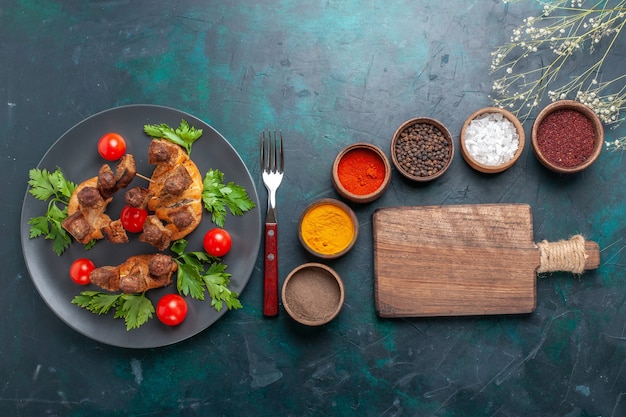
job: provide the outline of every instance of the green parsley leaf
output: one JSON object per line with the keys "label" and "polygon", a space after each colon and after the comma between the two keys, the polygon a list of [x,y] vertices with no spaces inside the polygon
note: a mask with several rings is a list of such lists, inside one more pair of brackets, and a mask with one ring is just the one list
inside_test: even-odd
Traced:
{"label": "green parsley leaf", "polygon": [[212,220],[218,227],[223,227],[228,209],[232,215],[240,216],[256,206],[249,196],[244,188],[231,182],[227,184],[223,184],[224,178],[224,174],[218,170],[211,169],[207,172],[203,181],[203,186],[202,199],[204,207],[212,214]]}
{"label": "green parsley leaf", "polygon": [[237,309],[242,307],[242,306],[238,298],[238,294],[228,289],[229,279],[231,275],[225,272],[226,266],[219,263],[212,263],[209,267],[207,271],[202,277],[207,288],[208,292],[212,299],[211,305],[219,312],[222,308],[222,304],[224,301],[227,305],[228,309]]}
{"label": "green parsley leaf", "polygon": [[127,331],[137,328],[146,323],[153,315],[155,311],[153,304],[144,294],[114,294],[95,291],[83,291],[72,300],[72,304],[77,305],[99,315],[108,313],[112,310],[115,310],[114,318],[123,318],[125,322]]}
{"label": "green parsley leaf", "polygon": [[29,219],[28,223],[30,226],[30,238],[43,236],[47,239],[53,240],[53,249],[56,254],[60,256],[71,243],[71,236],[62,228],[62,222],[68,217],[67,207],[70,198],[76,186],[73,182],[66,180],[60,168],[57,168],[53,173],[45,169],[31,169],[29,172],[29,193],[36,198],[42,201],[49,201],[47,211],[45,216],[40,216]]}
{"label": "green parsley leaf", "polygon": [[115,318],[124,318],[127,330],[137,328],[146,323],[153,315],[155,309],[151,301],[145,297],[145,294],[121,294],[119,300],[115,316]]}
{"label": "green parsley leaf", "polygon": [[191,153],[193,143],[202,135],[203,131],[202,129],[196,129],[195,127],[191,126],[183,119],[179,127],[174,129],[166,124],[152,125],[144,125],[144,132],[150,137],[158,139],[165,139],[182,147],[186,150],[188,155]]}
{"label": "green parsley leaf", "polygon": [[180,239],[173,244],[171,249],[177,256],[175,259],[178,265],[177,286],[179,292],[184,295],[188,295],[195,299],[204,300],[206,290],[211,298],[211,305],[219,312],[225,302],[228,309],[237,309],[243,307],[238,298],[239,294],[230,290],[228,287],[230,283],[230,274],[225,272],[226,266],[220,262],[218,258],[211,257],[205,252],[185,252],[188,242],[184,239]]}

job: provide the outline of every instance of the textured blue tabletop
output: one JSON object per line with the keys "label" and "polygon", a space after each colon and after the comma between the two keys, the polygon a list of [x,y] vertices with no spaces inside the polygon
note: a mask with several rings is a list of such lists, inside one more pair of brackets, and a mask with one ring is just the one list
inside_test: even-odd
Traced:
{"label": "textured blue tabletop", "polygon": [[[457,141],[462,124],[472,112],[489,104],[491,51],[509,37],[513,27],[542,8],[534,1],[505,4],[497,0],[406,1],[308,0],[214,1],[184,0],[106,1],[8,0],[0,4],[0,93],[5,110],[0,112],[1,246],[0,393],[0,414],[7,416],[465,416],[626,416],[626,300],[624,236],[626,179],[622,152],[603,152],[598,162],[582,174],[566,177],[549,172],[539,164],[528,146],[514,167],[493,177],[480,174],[467,165],[457,150],[452,166],[441,179],[419,187],[406,181],[394,170],[391,186],[380,200],[352,206],[360,221],[359,243],[341,259],[325,262],[342,276],[346,290],[345,306],[337,318],[321,328],[305,328],[293,322],[282,308],[276,319],[262,317],[262,254],[258,257],[250,281],[240,297],[244,308],[226,313],[217,323],[190,339],[158,349],[122,349],[93,341],[64,324],[43,301],[26,270],[20,242],[20,215],[30,169],[36,166],[50,146],[73,125],[102,110],[129,104],[158,104],[186,111],[210,124],[233,145],[254,177],[265,212],[265,192],[259,174],[259,136],[262,129],[281,129],[285,138],[286,174],[278,194],[280,281],[300,263],[319,260],[304,252],[297,238],[297,223],[302,209],[317,198],[338,197],[330,181],[331,162],[342,147],[361,141],[378,145],[389,155],[389,143],[396,128],[409,117],[428,116],[445,123]],[[535,241],[563,239],[577,232],[599,243],[603,254],[600,268],[578,277],[563,272],[538,277],[536,310],[529,315],[449,318],[383,319],[376,317],[373,294],[372,212],[378,207],[492,203],[529,203],[533,210]],[[528,139],[533,119],[523,122]],[[607,140],[621,132],[606,129]]]}

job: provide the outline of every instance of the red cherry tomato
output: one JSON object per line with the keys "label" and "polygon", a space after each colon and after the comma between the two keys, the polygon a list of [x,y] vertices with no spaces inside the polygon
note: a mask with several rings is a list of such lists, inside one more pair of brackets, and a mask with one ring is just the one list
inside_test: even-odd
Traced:
{"label": "red cherry tomato", "polygon": [[122,210],[120,215],[120,219],[123,227],[128,231],[132,233],[138,233],[142,231],[144,223],[148,215],[147,211],[144,209],[135,208],[127,205]]}
{"label": "red cherry tomato", "polygon": [[178,294],[172,294],[165,294],[158,302],[156,308],[156,315],[161,322],[169,326],[175,326],[183,322],[187,315],[188,307],[184,298]]}
{"label": "red cherry tomato", "polygon": [[95,268],[95,264],[90,260],[86,258],[77,258],[72,264],[69,271],[70,277],[76,284],[82,285],[86,285],[90,283],[90,274]]}
{"label": "red cherry tomato", "polygon": [[205,250],[209,255],[217,257],[221,257],[227,254],[231,248],[232,244],[232,240],[230,234],[225,230],[221,228],[213,228],[206,233],[203,240],[203,245]]}
{"label": "red cherry tomato", "polygon": [[118,134],[113,132],[109,132],[101,137],[98,143],[98,151],[101,156],[105,159],[110,161],[114,161],[120,159],[126,152],[126,143],[123,137]]}

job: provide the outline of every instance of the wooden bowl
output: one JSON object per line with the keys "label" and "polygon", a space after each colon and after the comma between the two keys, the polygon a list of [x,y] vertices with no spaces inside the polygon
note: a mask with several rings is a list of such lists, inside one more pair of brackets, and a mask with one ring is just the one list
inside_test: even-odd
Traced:
{"label": "wooden bowl", "polygon": [[345,297],[344,285],[340,277],[332,268],[320,263],[306,263],[295,268],[287,277],[284,282],[281,294],[283,306],[288,314],[297,322],[309,326],[321,326],[333,320],[339,313],[342,308]]}
{"label": "wooden bowl", "polygon": [[[522,154],[525,143],[525,136],[524,129],[521,123],[512,113],[504,109],[493,107],[485,107],[475,112],[469,116],[462,127],[460,135],[460,151],[464,159],[471,167],[480,172],[485,173],[498,173],[506,170],[513,166]],[[519,142],[517,150],[509,160],[498,165],[488,165],[476,159],[478,158],[473,156],[468,147],[466,141],[466,132],[472,121],[487,114],[499,114],[512,123],[517,133]]]}
{"label": "wooden bowl", "polygon": [[[419,117],[408,120],[398,127],[392,138],[391,145],[391,154],[393,163],[399,172],[405,177],[413,181],[420,182],[427,182],[438,178],[444,174],[451,164],[454,156],[454,142],[448,129],[440,122],[434,119],[425,117]],[[407,135],[407,131],[416,126],[425,126],[429,127],[435,132],[440,132],[446,145],[448,150],[445,158],[441,158],[441,167],[434,170],[430,173],[419,174],[415,172],[411,172],[402,162],[402,157],[403,149],[406,145],[411,146],[416,146],[424,143],[424,138],[420,139],[413,135]],[[410,168],[416,168],[414,164],[410,164]],[[402,143],[406,140],[405,144]],[[425,154],[421,153],[420,156]]]}
{"label": "wooden bowl", "polygon": [[323,198],[312,203],[302,212],[299,223],[298,235],[301,243],[308,252],[320,258],[327,259],[333,259],[342,256],[351,250],[357,240],[359,226],[357,217],[351,208],[341,201],[330,198]]}
{"label": "wooden bowl", "polygon": [[[598,158],[604,145],[604,131],[602,123],[600,119],[595,112],[583,104],[573,100],[559,100],[548,105],[540,112],[532,126],[531,141],[533,151],[539,162],[547,168],[555,172],[565,174],[576,173],[584,170],[594,163]],[[595,141],[589,156],[581,163],[573,167],[563,166],[556,163],[542,151],[539,136],[539,129],[547,117],[560,110],[573,110],[585,116],[591,123]]]}
{"label": "wooden bowl", "polygon": [[[333,185],[340,196],[356,203],[368,203],[373,201],[380,197],[386,190],[391,180],[391,166],[388,159],[382,150],[373,144],[365,143],[356,143],[347,147],[340,152],[335,159],[332,168],[331,177]],[[352,167],[350,175],[352,182],[342,183],[342,176],[346,178],[347,174],[340,175],[340,171],[344,170],[344,164],[347,163],[346,156],[356,156],[358,152],[364,163]],[[350,184],[356,181],[361,181],[361,185],[355,188]],[[376,185],[376,189],[371,190],[371,185]],[[370,165],[376,164],[376,170]],[[372,157],[373,161],[367,161]],[[382,167],[383,173],[379,172]]]}

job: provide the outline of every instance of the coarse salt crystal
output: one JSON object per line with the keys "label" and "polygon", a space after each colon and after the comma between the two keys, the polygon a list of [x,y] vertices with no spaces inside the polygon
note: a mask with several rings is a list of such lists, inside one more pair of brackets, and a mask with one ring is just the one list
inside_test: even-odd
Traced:
{"label": "coarse salt crystal", "polygon": [[465,146],[471,157],[481,164],[488,166],[498,166],[504,164],[513,158],[519,147],[519,136],[513,123],[509,120],[499,113],[487,113],[474,118],[468,125],[465,131]]}

